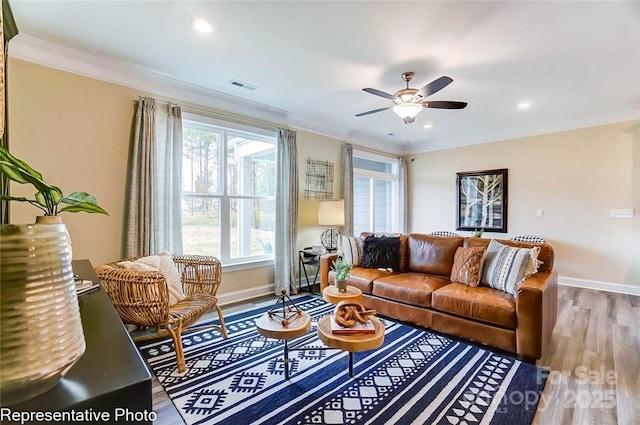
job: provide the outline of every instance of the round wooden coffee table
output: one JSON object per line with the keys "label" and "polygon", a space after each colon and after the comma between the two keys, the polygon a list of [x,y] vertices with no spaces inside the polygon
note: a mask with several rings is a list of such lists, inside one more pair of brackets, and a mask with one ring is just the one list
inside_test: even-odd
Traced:
{"label": "round wooden coffee table", "polygon": [[346,292],[340,292],[334,285],[330,285],[325,288],[322,292],[324,300],[332,304],[337,304],[341,301],[346,300],[362,303],[363,299],[361,290],[355,287],[351,286],[346,286]]}
{"label": "round wooden coffee table", "polygon": [[383,344],[385,328],[381,321],[375,316],[370,316],[375,328],[375,334],[353,334],[349,335],[337,334],[333,334],[331,330],[331,316],[325,316],[317,323],[317,333],[320,340],[328,347],[343,350],[349,352],[349,376],[353,377],[353,353],[371,350],[379,347]]}
{"label": "round wooden coffee table", "polygon": [[306,313],[302,311],[301,314],[289,320],[287,327],[283,326],[281,318],[272,317],[267,313],[263,314],[262,316],[255,320],[255,323],[259,334],[267,338],[280,339],[284,340],[284,357],[285,379],[289,380],[289,351],[288,340],[298,338],[308,333],[311,327],[311,317]]}

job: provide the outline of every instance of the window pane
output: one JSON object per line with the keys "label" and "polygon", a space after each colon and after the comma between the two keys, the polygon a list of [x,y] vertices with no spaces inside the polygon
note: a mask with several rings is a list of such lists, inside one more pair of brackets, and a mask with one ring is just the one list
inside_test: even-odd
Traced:
{"label": "window pane", "polygon": [[220,152],[222,137],[222,132],[189,127],[184,127],[183,132],[182,165],[183,169],[182,176],[182,188],[183,192],[207,194],[219,194],[221,190],[220,175]]}
{"label": "window pane", "polygon": [[371,221],[370,223],[371,209],[371,198],[370,193],[371,183],[371,179],[366,177],[354,176],[354,184],[353,182],[354,195],[353,199],[354,205],[354,220],[353,224],[354,230],[354,235],[359,235],[363,232],[372,231]]}
{"label": "window pane", "polygon": [[219,257],[221,252],[220,227],[220,204],[219,199],[196,197],[184,195],[182,205],[182,226],[183,250],[185,253],[197,255],[211,255]]}
{"label": "window pane", "polygon": [[374,231],[379,232],[392,232],[392,214],[391,210],[392,192],[392,183],[389,181],[375,180],[374,185],[374,205]]}
{"label": "window pane", "polygon": [[271,199],[236,199],[230,199],[230,227],[229,231],[230,243],[230,258],[235,259],[246,257],[264,255],[273,253],[275,229],[275,201]]}
{"label": "window pane", "polygon": [[354,156],[353,159],[353,166],[354,168],[391,174],[393,173],[393,166],[391,163],[365,158]]}
{"label": "window pane", "polygon": [[260,196],[275,196],[275,171],[276,149],[274,143],[251,139],[244,134],[229,132],[227,146],[227,168],[228,190],[229,195]]}

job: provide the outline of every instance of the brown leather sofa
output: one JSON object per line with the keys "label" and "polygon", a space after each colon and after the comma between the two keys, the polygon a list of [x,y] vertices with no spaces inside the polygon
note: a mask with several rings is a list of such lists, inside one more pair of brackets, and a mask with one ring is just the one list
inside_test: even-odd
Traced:
{"label": "brown leather sofa", "polygon": [[[557,317],[557,272],[553,270],[554,254],[551,245],[499,240],[504,245],[530,248],[536,246],[541,248],[537,259],[541,262],[537,272],[524,280],[520,286],[515,297],[505,292],[485,286],[471,287],[461,283],[452,283],[449,278],[453,266],[455,253],[458,247],[488,246],[491,239],[435,236],[422,234],[400,235],[400,270],[394,272],[354,266],[347,284],[362,289],[365,306],[383,315],[432,329],[447,334],[481,343],[514,353],[523,360],[534,362],[542,356],[550,339]],[[324,254],[320,260],[321,290],[335,281],[330,267],[337,254]]]}

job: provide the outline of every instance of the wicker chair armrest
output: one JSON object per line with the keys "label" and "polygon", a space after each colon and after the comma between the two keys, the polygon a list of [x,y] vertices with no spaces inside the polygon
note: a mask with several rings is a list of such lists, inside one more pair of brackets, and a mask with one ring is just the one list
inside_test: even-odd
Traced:
{"label": "wicker chair armrest", "polygon": [[169,294],[166,280],[161,273],[154,271],[135,271],[122,268],[113,263],[94,267],[102,286],[107,293],[120,317],[124,322],[141,326],[159,326],[169,322]]}
{"label": "wicker chair armrest", "polygon": [[192,296],[200,294],[207,294],[215,297],[220,286],[222,267],[220,262],[217,258],[212,256],[190,255],[173,255],[173,260],[180,274],[184,293],[188,296]]}

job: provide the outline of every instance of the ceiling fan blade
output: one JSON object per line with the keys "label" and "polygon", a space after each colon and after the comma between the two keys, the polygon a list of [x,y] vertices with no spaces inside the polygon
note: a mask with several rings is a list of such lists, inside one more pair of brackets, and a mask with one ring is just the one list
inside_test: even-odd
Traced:
{"label": "ceiling fan blade", "polygon": [[467,106],[467,102],[449,101],[426,101],[421,103],[425,108],[447,109],[463,109]]}
{"label": "ceiling fan blade", "polygon": [[386,107],[384,108],[380,108],[372,110],[357,114],[356,116],[358,117],[375,113],[390,109],[390,107]]}
{"label": "ceiling fan blade", "polygon": [[423,99],[424,98],[429,96],[443,89],[453,81],[449,76],[443,76],[429,83],[420,89],[414,96],[414,98],[421,95]]}
{"label": "ceiling fan blade", "polygon": [[368,93],[383,97],[387,99],[394,100],[395,96],[391,94],[372,88],[363,88],[362,90]]}

